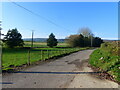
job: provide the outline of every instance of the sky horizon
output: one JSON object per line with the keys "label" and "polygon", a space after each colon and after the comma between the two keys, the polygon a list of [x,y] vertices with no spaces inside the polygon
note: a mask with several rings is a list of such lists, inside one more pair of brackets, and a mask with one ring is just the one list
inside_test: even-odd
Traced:
{"label": "sky horizon", "polygon": [[[23,38],[31,38],[31,33],[33,29],[34,31],[34,38],[48,38],[48,37],[50,33],[54,33],[56,37],[56,38],[61,39],[65,38],[70,35],[75,34],[77,34],[79,29],[85,27],[86,27],[90,28],[94,35],[101,38],[106,39],[118,39],[118,22],[117,24],[118,18],[118,3],[116,2],[16,2],[16,4],[21,5],[19,6],[18,6],[13,3],[9,2],[6,2],[2,3],[2,29],[3,27],[2,33],[6,34],[9,29],[12,29],[17,28],[20,33],[22,34]],[[21,6],[23,7],[31,11],[32,13],[20,7]]]}

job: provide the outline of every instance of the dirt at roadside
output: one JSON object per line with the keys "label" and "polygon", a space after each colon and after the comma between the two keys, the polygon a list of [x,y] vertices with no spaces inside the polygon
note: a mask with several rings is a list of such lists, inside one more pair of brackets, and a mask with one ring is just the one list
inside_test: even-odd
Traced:
{"label": "dirt at roadside", "polygon": [[[90,74],[93,76],[100,79],[105,79],[116,82],[117,83],[120,85],[120,82],[118,82],[115,80],[114,80],[113,76],[112,76],[106,72],[102,71],[102,72],[95,75],[94,74]],[[89,63],[88,67],[92,68],[93,71],[96,72],[100,71],[100,68],[95,68],[97,67],[91,66]]]}

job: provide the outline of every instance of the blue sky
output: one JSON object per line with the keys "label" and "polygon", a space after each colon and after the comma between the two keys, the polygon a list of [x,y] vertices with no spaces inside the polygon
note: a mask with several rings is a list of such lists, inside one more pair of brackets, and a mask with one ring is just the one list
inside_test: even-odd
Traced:
{"label": "blue sky", "polygon": [[23,38],[27,38],[31,37],[31,30],[34,30],[34,37],[37,38],[44,38],[48,37],[50,33],[54,33],[57,39],[58,38],[64,38],[72,34],[77,34],[79,29],[85,27],[89,27],[92,31],[94,35],[99,37],[109,39],[113,39],[118,38],[118,3],[116,2],[15,2],[18,4],[46,18],[60,26],[55,26],[54,24],[50,23],[44,19],[36,16],[17,6],[10,2],[6,2],[2,3],[2,25],[3,29],[2,31],[5,35],[9,29],[17,28],[20,33],[22,34]]}

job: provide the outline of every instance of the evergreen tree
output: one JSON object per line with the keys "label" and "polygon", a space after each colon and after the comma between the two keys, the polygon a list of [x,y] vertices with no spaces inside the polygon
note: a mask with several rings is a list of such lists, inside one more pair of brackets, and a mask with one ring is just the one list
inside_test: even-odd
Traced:
{"label": "evergreen tree", "polygon": [[22,47],[23,47],[24,43],[22,39],[22,35],[18,32],[16,28],[8,31],[6,36],[4,37],[4,41],[7,46],[11,48],[13,48],[17,46]]}
{"label": "evergreen tree", "polygon": [[55,37],[55,36],[52,32],[49,36],[49,38],[47,40],[47,46],[52,47],[57,46],[58,41],[57,40]]}

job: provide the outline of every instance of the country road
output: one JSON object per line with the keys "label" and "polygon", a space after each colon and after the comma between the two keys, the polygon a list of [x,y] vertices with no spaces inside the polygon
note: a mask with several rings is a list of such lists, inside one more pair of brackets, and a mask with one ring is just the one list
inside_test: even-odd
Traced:
{"label": "country road", "polygon": [[[8,74],[3,76],[3,82],[11,82],[14,84],[3,84],[2,88],[118,88],[118,84],[114,82],[108,80],[100,79],[97,77],[88,73],[82,73],[85,72],[93,72],[91,68],[89,66],[88,68],[88,63],[89,55],[94,51],[92,50],[83,50],[85,51],[80,51],[66,56],[55,60],[50,62],[46,62],[46,63],[30,67],[23,71],[26,72],[30,72],[28,73],[16,73]],[[75,73],[78,72],[80,73]]]}

